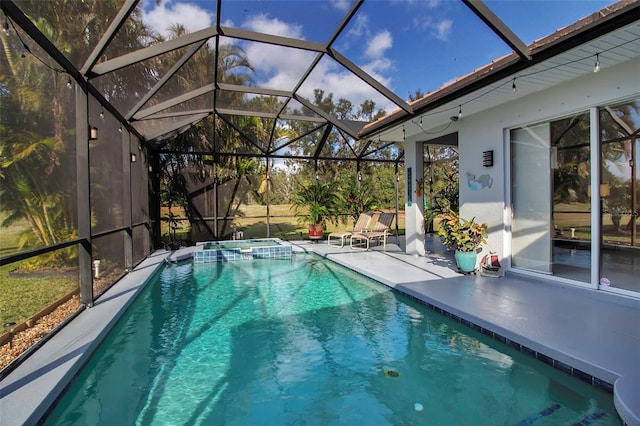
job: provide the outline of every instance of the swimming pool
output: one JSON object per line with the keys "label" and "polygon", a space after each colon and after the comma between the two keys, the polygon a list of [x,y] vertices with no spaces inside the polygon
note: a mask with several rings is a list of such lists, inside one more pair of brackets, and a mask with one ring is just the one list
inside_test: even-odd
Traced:
{"label": "swimming pool", "polygon": [[47,424],[490,424],[574,424],[618,424],[611,396],[474,331],[341,266],[312,255],[295,255],[291,261],[256,260],[252,262],[167,265],[152,283],[150,282],[69,388],[47,420]]}

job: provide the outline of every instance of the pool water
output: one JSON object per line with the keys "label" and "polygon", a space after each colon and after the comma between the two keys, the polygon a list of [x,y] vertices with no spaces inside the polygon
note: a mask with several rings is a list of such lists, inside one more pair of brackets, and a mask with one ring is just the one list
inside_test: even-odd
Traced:
{"label": "pool water", "polygon": [[286,424],[441,425],[591,424],[618,425],[612,396],[482,335],[337,264],[313,255],[296,255],[290,260],[256,260],[249,262],[166,265],[132,305],[51,412],[45,424],[133,424],[282,425]]}

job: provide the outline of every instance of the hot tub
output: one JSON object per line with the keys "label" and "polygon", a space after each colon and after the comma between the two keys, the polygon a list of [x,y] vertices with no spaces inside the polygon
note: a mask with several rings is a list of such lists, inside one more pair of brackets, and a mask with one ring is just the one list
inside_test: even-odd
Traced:
{"label": "hot tub", "polygon": [[202,242],[197,244],[198,248],[193,254],[194,263],[204,263],[217,262],[238,261],[258,259],[291,259],[292,253],[292,249],[291,245],[277,238],[267,238],[265,239],[256,239],[242,240]]}

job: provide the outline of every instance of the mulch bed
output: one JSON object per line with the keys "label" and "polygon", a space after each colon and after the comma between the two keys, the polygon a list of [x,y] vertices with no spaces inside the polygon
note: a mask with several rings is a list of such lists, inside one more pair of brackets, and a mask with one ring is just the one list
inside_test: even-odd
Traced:
{"label": "mulch bed", "polygon": [[38,320],[33,326],[15,334],[12,341],[12,346],[8,342],[0,347],[0,369],[4,368],[20,355],[36,343],[80,308],[80,299],[79,295],[75,295],[69,300],[58,307],[54,311]]}
{"label": "mulch bed", "polygon": [[[4,368],[17,358],[24,352],[40,340],[68,318],[81,307],[80,299],[80,295],[74,295],[71,299],[57,307],[55,310],[37,320],[33,326],[14,334],[11,346],[8,342],[0,346],[0,370]],[[98,279],[94,279],[94,294],[99,295],[104,291],[120,277],[122,271],[115,268],[109,271],[105,271]]]}

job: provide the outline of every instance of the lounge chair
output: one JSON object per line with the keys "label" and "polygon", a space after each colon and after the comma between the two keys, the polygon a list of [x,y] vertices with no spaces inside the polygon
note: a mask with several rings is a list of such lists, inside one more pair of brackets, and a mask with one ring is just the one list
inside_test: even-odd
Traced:
{"label": "lounge chair", "polygon": [[356,222],[352,231],[343,231],[333,232],[329,234],[327,239],[328,245],[332,245],[337,246],[336,244],[331,244],[331,239],[340,240],[340,247],[344,247],[345,239],[351,236],[355,232],[367,232],[372,218],[370,214],[365,213],[361,213]]}
{"label": "lounge chair", "polygon": [[[382,212],[379,216],[376,223],[370,232],[359,232],[351,234],[351,240],[350,244],[352,249],[369,250],[371,241],[376,241],[377,245],[381,239],[383,242],[383,249],[386,250],[386,242],[387,236],[391,234],[391,224],[395,218],[395,213],[386,213]],[[356,243],[354,246],[354,240]],[[365,247],[361,247],[363,244]]]}

